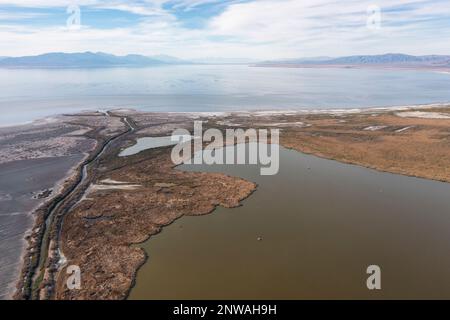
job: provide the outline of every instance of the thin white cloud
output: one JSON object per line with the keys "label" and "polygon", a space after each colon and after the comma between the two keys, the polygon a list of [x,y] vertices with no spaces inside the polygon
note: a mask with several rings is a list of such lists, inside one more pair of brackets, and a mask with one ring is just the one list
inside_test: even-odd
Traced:
{"label": "thin white cloud", "polygon": [[20,21],[30,19],[41,18],[45,16],[47,16],[48,15],[44,13],[32,12],[15,12],[13,13],[5,11],[0,11],[0,22],[5,21]]}
{"label": "thin white cloud", "polygon": [[[450,18],[450,1],[398,0],[348,0],[344,1],[328,0],[260,0],[247,2],[229,1],[223,12],[209,19],[205,27],[198,29],[188,29],[175,16],[173,10],[194,10],[189,13],[194,15],[196,7],[217,2],[224,6],[224,1],[208,0],[162,0],[130,1],[108,0],[104,1],[80,0],[79,4],[99,9],[106,8],[130,12],[142,16],[138,25],[127,27],[100,29],[93,26],[70,31],[64,26],[32,28],[22,25],[0,24],[0,52],[4,55],[18,55],[35,54],[51,51],[103,51],[120,54],[132,52],[147,54],[163,53],[188,58],[203,56],[244,57],[262,59],[290,58],[306,56],[364,54],[390,52],[402,52],[414,54],[450,53],[450,28],[441,29],[438,19]],[[65,6],[72,1],[54,0],[0,0],[0,4],[33,7],[50,7]],[[382,10],[380,31],[367,28],[367,8],[375,2]]]}
{"label": "thin white cloud", "polygon": [[7,6],[26,7],[31,8],[54,7],[66,7],[71,4],[75,3],[79,5],[92,5],[100,2],[96,0],[0,0],[0,5]]}

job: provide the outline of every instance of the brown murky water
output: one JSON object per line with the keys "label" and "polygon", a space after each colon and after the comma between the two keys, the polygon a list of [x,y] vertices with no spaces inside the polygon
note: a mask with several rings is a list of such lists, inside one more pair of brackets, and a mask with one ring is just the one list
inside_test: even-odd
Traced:
{"label": "brown murky water", "polygon": [[[139,271],[135,288],[131,292],[130,299],[278,299],[423,298],[450,298],[450,184],[384,173],[306,155],[280,148],[280,173],[274,176],[260,176],[258,166],[229,166],[183,165],[182,170],[221,172],[258,182],[258,190],[238,208],[232,209],[219,208],[208,216],[194,217],[183,217],[146,242],[143,246],[149,255],[149,260]],[[369,291],[366,286],[366,268],[373,264],[380,265],[382,289],[378,291]]]}

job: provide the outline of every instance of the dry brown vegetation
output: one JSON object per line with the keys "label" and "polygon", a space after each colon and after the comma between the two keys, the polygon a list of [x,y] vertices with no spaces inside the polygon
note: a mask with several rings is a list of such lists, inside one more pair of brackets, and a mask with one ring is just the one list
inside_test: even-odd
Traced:
{"label": "dry brown vegetation", "polygon": [[[367,115],[352,115],[339,119],[312,119],[308,121],[313,126],[299,130],[288,130],[282,133],[281,142],[283,146],[322,157],[373,168],[383,171],[443,181],[450,182],[450,120],[444,119],[401,118],[392,114],[382,114],[377,116]],[[370,127],[376,127],[381,128],[373,131],[364,130]]]}
{"label": "dry brown vegetation", "polygon": [[83,286],[81,290],[68,290],[65,285],[67,276],[64,268],[60,273],[57,289],[56,299],[124,299],[133,283],[136,271],[145,261],[145,252],[134,244],[140,243],[159,232],[162,227],[167,225],[184,215],[202,215],[210,213],[216,206],[231,207],[238,206],[240,201],[249,196],[256,187],[253,183],[219,174],[182,172],[175,169],[170,158],[170,150],[166,148],[142,153],[128,158],[112,158],[104,164],[97,181],[109,180],[127,182],[141,186],[133,190],[96,191],[88,195],[87,199],[66,215],[62,231],[62,251],[69,261],[67,265],[78,265],[82,271]]}
{"label": "dry brown vegetation", "polygon": [[[117,157],[120,149],[133,143],[135,137],[141,135],[168,135],[175,128],[192,128],[192,122],[200,116],[185,114],[154,114],[123,110],[114,112],[118,115],[130,117],[138,128],[137,134],[128,136],[114,144],[90,170],[87,183],[95,187],[71,210],[65,213],[59,243],[55,248],[60,248],[68,263],[58,270],[58,264],[51,264],[57,271],[56,287],[51,282],[47,288],[56,288],[54,298],[61,299],[122,299],[126,297],[133,283],[136,271],[146,260],[145,252],[135,244],[141,243],[183,215],[201,215],[209,213],[217,206],[236,207],[257,188],[253,183],[219,174],[183,172],[175,169],[170,158],[170,148],[148,150],[126,158]],[[371,111],[360,113],[311,114],[299,113],[234,113],[210,117],[205,127],[230,128],[281,128],[281,145],[303,152],[326,158],[373,168],[384,171],[450,182],[450,119],[431,119],[398,117],[396,112],[380,111]],[[65,134],[88,127],[92,133],[78,132],[81,136],[99,141],[124,129],[124,123],[117,117],[109,119],[103,115],[96,113],[65,118],[70,129]],[[81,290],[68,290],[65,285],[67,277],[64,269],[69,265],[77,265],[81,267],[83,285]],[[426,108],[424,112],[450,113],[450,108],[442,106],[434,109]],[[48,253],[50,258],[58,255],[56,251]]]}

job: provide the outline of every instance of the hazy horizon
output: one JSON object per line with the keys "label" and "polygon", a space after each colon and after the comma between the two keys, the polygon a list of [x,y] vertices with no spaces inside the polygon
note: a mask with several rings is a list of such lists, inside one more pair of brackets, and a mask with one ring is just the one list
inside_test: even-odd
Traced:
{"label": "hazy horizon", "polygon": [[109,52],[90,50],[85,51],[55,51],[43,52],[38,54],[22,55],[9,56],[5,55],[0,55],[0,58],[11,58],[32,57],[51,54],[81,54],[88,53],[113,55],[119,57],[138,55],[155,58],[163,57],[180,59],[182,61],[191,62],[195,62],[203,60],[228,60],[256,62],[267,61],[284,61],[302,59],[300,60],[317,59],[330,60],[338,58],[357,56],[372,56],[395,55],[399,55],[414,56],[418,57],[423,56],[450,56],[450,53],[437,53],[422,55],[418,55],[402,52],[386,52],[378,54],[370,54],[366,55],[357,53],[346,56],[326,55],[328,56],[300,56],[292,58],[262,59],[262,60],[249,57],[235,58],[237,57],[209,56],[203,56],[193,57],[189,59],[184,59],[178,56],[168,55],[161,53],[156,53],[148,55],[131,52],[120,54],[116,54]]}

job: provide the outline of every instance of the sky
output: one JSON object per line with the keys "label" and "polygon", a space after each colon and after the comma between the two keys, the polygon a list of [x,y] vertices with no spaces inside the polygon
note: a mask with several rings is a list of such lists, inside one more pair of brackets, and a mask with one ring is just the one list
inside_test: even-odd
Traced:
{"label": "sky", "polygon": [[450,54],[450,0],[227,0],[141,0],[137,1],[107,0],[0,0],[0,56],[17,56],[32,55],[50,52],[70,52],[99,51],[121,55],[132,53],[148,55],[164,54],[186,59],[213,57],[265,60],[323,56],[336,56],[391,53],[424,54]]}

